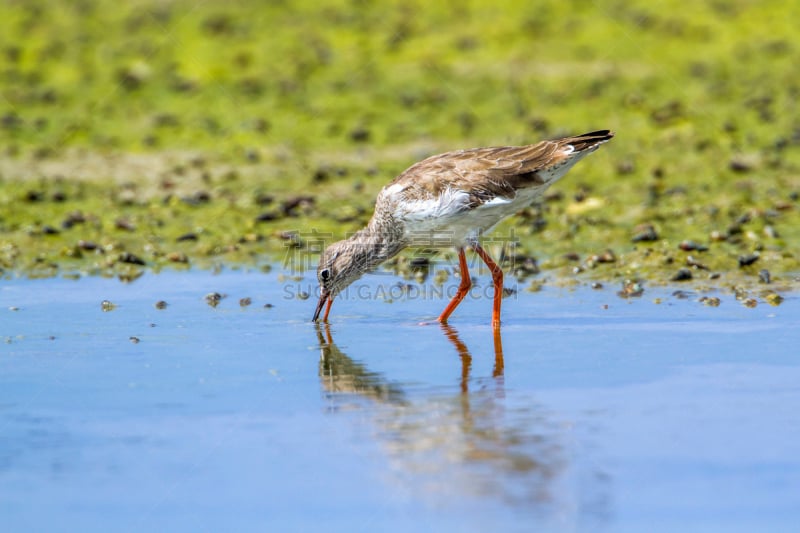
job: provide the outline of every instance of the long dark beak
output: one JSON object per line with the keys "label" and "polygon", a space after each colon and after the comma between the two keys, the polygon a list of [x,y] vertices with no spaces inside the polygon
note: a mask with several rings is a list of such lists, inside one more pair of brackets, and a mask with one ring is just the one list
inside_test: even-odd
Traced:
{"label": "long dark beak", "polygon": [[332,302],[332,298],[329,292],[321,291],[321,293],[319,301],[312,319],[313,322],[317,322],[323,307],[327,301],[328,305],[325,314],[323,318],[323,321],[327,322],[327,318]]}

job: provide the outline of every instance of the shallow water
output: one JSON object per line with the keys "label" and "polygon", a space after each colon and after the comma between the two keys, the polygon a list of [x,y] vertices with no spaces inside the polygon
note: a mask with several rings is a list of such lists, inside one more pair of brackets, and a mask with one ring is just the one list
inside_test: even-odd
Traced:
{"label": "shallow water", "polygon": [[[278,275],[233,271],[148,274],[130,285],[103,278],[2,281],[0,299],[0,510],[5,530],[92,531],[300,530],[411,531],[795,531],[800,519],[800,418],[800,376],[798,296],[789,294],[782,306],[747,309],[725,293],[718,309],[672,295],[672,290],[647,291],[640,299],[619,299],[615,289],[546,289],[536,294],[521,292],[504,301],[502,337],[495,339],[489,325],[491,303],[480,290],[454,313],[450,330],[430,323],[446,302],[428,293],[389,294],[397,279],[378,275],[365,277],[361,293],[334,302],[330,329],[309,323],[315,302],[295,295],[312,288],[307,281],[285,281]],[[228,295],[213,309],[203,297],[213,291]],[[154,308],[159,299],[169,303],[164,311]],[[252,297],[252,305],[240,307],[242,297]],[[103,312],[103,299],[117,306]]]}

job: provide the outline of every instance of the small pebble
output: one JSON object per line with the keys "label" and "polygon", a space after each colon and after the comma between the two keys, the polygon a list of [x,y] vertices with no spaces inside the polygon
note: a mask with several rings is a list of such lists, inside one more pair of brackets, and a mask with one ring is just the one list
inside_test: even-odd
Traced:
{"label": "small pebble", "polygon": [[616,261],[615,253],[609,249],[604,252],[598,256],[596,256],[596,262],[601,263],[612,263]]}
{"label": "small pebble", "polygon": [[166,309],[168,305],[166,301],[160,300],[155,303],[155,308],[161,310]]}
{"label": "small pebble", "polygon": [[708,246],[703,245],[690,240],[684,240],[679,244],[679,248],[684,251],[706,251],[709,249]]}
{"label": "small pebble", "polygon": [[603,288],[603,284],[599,282],[594,282],[589,286],[593,289],[598,290]]}
{"label": "small pebble", "polygon": [[761,269],[758,274],[760,283],[769,284],[771,283],[771,275],[768,269]]}
{"label": "small pebble", "polygon": [[687,268],[680,268],[678,272],[673,275],[670,280],[673,281],[687,281],[693,278],[692,271]]}
{"label": "small pebble", "polygon": [[725,234],[717,230],[713,230],[710,234],[710,239],[713,241],[723,241],[727,240],[728,236]]}
{"label": "small pebble", "polygon": [[721,302],[720,298],[716,297],[712,297],[704,296],[698,300],[706,306],[714,307],[718,307],[719,306]]}
{"label": "small pebble", "polygon": [[650,242],[657,241],[659,237],[654,227],[650,224],[646,224],[637,228],[637,232],[632,238],[632,242]]}
{"label": "small pebble", "polygon": [[739,256],[738,261],[739,266],[742,267],[748,266],[753,264],[761,257],[756,252],[752,254],[745,255],[743,256]]}
{"label": "small pebble", "polygon": [[686,259],[686,263],[687,265],[696,269],[706,270],[710,269],[705,265],[696,260],[693,256],[689,255]]}
{"label": "small pebble", "polygon": [[115,220],[115,228],[118,229],[132,232],[136,230],[136,226],[131,222],[127,219],[122,217]]}
{"label": "small pebble", "polygon": [[737,155],[732,158],[729,162],[729,168],[733,171],[739,173],[743,173],[751,171],[755,167],[757,162],[754,156],[746,155]]}
{"label": "small pebble", "polygon": [[783,302],[784,298],[780,295],[776,293],[769,293],[764,298],[769,305],[776,306],[780,305]]}
{"label": "small pebble", "polygon": [[257,222],[265,222],[272,221],[276,220],[280,218],[280,214],[273,212],[264,212],[256,217],[255,220]]}
{"label": "small pebble", "polygon": [[244,297],[239,300],[239,305],[242,307],[246,307],[252,304],[252,299],[249,297]]}
{"label": "small pebble", "polygon": [[129,252],[124,252],[119,255],[118,260],[123,263],[138,265],[142,266],[147,265],[145,261],[137,256]]}
{"label": "small pebble", "polygon": [[186,253],[173,251],[166,254],[166,259],[171,262],[178,263],[188,263],[189,259]]}
{"label": "small pebble", "polygon": [[130,342],[134,344],[138,344],[140,341],[140,339],[138,337],[132,336],[130,337],[129,338]]}
{"label": "small pebble", "polygon": [[594,268],[597,264],[606,263],[612,263],[616,261],[616,256],[612,250],[609,249],[604,252],[600,254],[596,254],[589,257],[586,261],[585,265],[590,268]]}
{"label": "small pebble", "polygon": [[743,300],[742,299],[742,304],[746,307],[751,308],[755,308],[757,305],[757,300],[753,298],[747,298]]}
{"label": "small pebble", "polygon": [[176,238],[176,242],[195,241],[199,238],[197,234],[193,232],[191,232],[183,234]]}
{"label": "small pebble", "polygon": [[633,280],[626,280],[623,284],[622,290],[617,292],[617,295],[623,298],[640,297],[644,293],[644,289],[642,285],[638,282]]}
{"label": "small pebble", "polygon": [[268,303],[263,306],[263,307],[267,309],[270,309],[274,307],[274,305],[270,303]]}
{"label": "small pebble", "polygon": [[205,299],[207,304],[214,308],[216,307],[225,296],[217,292],[206,294]]}
{"label": "small pebble", "polygon": [[104,312],[108,312],[112,311],[116,308],[115,304],[107,300],[103,300],[101,303],[101,310]]}

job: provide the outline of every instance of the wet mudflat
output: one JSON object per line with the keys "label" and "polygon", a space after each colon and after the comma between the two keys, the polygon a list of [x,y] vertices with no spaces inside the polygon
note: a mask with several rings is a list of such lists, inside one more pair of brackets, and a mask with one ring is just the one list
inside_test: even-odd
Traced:
{"label": "wet mudflat", "polygon": [[394,276],[368,275],[359,290],[334,304],[329,328],[309,323],[315,301],[297,295],[315,289],[309,278],[289,280],[273,273],[236,271],[147,274],[130,284],[101,278],[2,281],[0,295],[0,514],[8,531],[275,530],[491,531],[793,531],[800,518],[800,431],[795,408],[800,403],[799,298],[790,292],[781,306],[745,307],[730,294],[719,293],[718,308],[697,301],[703,295],[663,288],[648,290],[639,298],[620,299],[617,287],[560,289],[548,287],[534,294],[521,291],[504,300],[504,325],[498,338],[489,329],[490,301],[479,290],[455,312],[450,329],[431,323],[445,303],[436,293],[393,293]]}

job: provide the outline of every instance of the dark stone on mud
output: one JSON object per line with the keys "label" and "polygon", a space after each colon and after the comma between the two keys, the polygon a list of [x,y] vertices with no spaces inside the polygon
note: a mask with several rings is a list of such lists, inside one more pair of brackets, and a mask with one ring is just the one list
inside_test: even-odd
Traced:
{"label": "dark stone on mud", "polygon": [[698,261],[691,255],[686,257],[686,265],[693,268],[703,270],[710,270],[708,266]]}
{"label": "dark stone on mud", "polygon": [[137,256],[129,252],[122,252],[119,257],[118,260],[123,263],[138,265],[142,266],[147,265],[145,261]]}
{"label": "dark stone on mud", "polygon": [[69,229],[78,224],[82,224],[86,221],[86,217],[81,211],[75,211],[68,214],[61,224],[62,229]]}
{"label": "dark stone on mud", "polygon": [[204,298],[208,305],[215,308],[226,295],[216,292],[212,292],[207,294]]}
{"label": "dark stone on mud", "polygon": [[637,228],[638,232],[632,237],[632,242],[650,242],[657,241],[659,237],[654,227],[648,224]]}
{"label": "dark stone on mud", "polygon": [[267,222],[276,220],[281,218],[279,214],[275,212],[264,212],[256,217],[255,220],[257,222]]}
{"label": "dark stone on mud", "polygon": [[370,137],[370,132],[368,128],[362,127],[355,127],[350,133],[350,137],[352,141],[357,142],[365,142],[369,141]]}
{"label": "dark stone on mud", "polygon": [[680,268],[678,272],[674,274],[670,280],[673,281],[687,281],[693,278],[692,271],[687,268]]}
{"label": "dark stone on mud", "polygon": [[39,191],[29,191],[25,194],[24,199],[25,201],[33,203],[34,202],[41,202],[44,198],[44,194]]}
{"label": "dark stone on mud", "polygon": [[275,199],[273,195],[266,193],[257,193],[255,197],[255,203],[260,206],[270,205]]}
{"label": "dark stone on mud", "polygon": [[198,236],[197,234],[193,232],[189,232],[178,237],[176,239],[177,242],[192,241],[197,241],[199,237]]}
{"label": "dark stone on mud", "polygon": [[[333,166],[326,164],[317,167],[312,176],[312,180],[316,183],[319,183],[327,181],[332,177],[346,177],[349,173],[347,168],[343,166]],[[368,169],[367,174],[374,175]]]}
{"label": "dark stone on mud", "polygon": [[745,157],[739,156],[732,158],[729,162],[729,168],[734,172],[740,173],[744,173],[749,172],[754,169],[754,162]]}
{"label": "dark stone on mud", "polygon": [[592,260],[597,263],[612,263],[616,261],[616,256],[612,250],[609,249],[604,252],[598,255],[592,256]]}
{"label": "dark stone on mud", "polygon": [[760,258],[759,254],[750,254],[742,256],[739,256],[738,261],[739,266],[742,267],[748,266],[753,264]]}
{"label": "dark stone on mud", "polygon": [[298,209],[307,210],[313,206],[315,202],[315,198],[310,195],[300,195],[288,198],[281,203],[281,210],[285,216],[296,216],[296,212]]}
{"label": "dark stone on mud", "polygon": [[136,226],[126,218],[118,218],[115,222],[115,228],[118,229],[132,232],[136,230]]}
{"label": "dark stone on mud", "polygon": [[211,200],[211,196],[209,192],[203,191],[197,191],[191,195],[182,197],[181,200],[185,203],[193,206],[209,203]]}
{"label": "dark stone on mud", "polygon": [[706,246],[695,242],[690,240],[684,240],[679,244],[679,248],[684,251],[707,251],[709,248]]}

